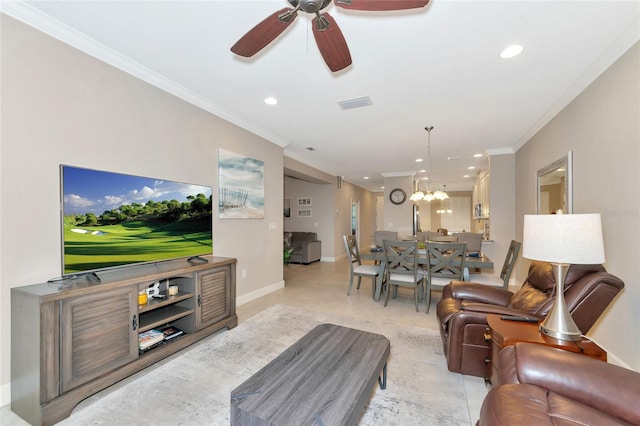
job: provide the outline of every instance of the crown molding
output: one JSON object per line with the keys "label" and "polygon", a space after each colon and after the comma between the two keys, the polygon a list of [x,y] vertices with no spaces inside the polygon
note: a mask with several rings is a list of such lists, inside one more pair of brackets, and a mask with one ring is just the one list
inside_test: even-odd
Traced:
{"label": "crown molding", "polygon": [[52,37],[118,69],[181,99],[197,107],[215,115],[268,141],[282,147],[286,147],[289,143],[272,133],[251,124],[242,117],[228,112],[218,105],[187,89],[173,81],[124,55],[89,37],[22,1],[1,1],[0,8],[1,12]]}
{"label": "crown molding", "polygon": [[515,153],[515,150],[511,147],[505,147],[501,148],[494,148],[485,150],[485,153],[490,156],[498,155],[513,154]]}

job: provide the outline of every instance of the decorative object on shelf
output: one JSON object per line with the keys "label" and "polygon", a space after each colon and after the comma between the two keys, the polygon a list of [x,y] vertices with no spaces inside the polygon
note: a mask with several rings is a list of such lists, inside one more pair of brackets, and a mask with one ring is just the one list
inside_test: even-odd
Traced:
{"label": "decorative object on shelf", "polygon": [[141,305],[145,305],[148,301],[148,296],[145,290],[142,290],[142,291],[138,293],[138,304]]}
{"label": "decorative object on shelf", "polygon": [[523,257],[533,260],[545,261],[551,263],[556,281],[556,293],[553,307],[540,326],[540,331],[545,334],[556,339],[577,341],[581,340],[581,332],[575,323],[569,312],[564,299],[564,283],[566,275],[571,264],[600,264],[605,262],[603,238],[600,214],[559,214],[548,215],[524,215],[523,245]]}
{"label": "decorative object on shelf", "polygon": [[160,294],[159,286],[159,282],[155,282],[155,283],[150,284],[146,290],[146,293],[149,298],[151,298]]}
{"label": "decorative object on shelf", "polygon": [[179,291],[179,289],[178,285],[169,285],[168,288],[168,295],[170,296],[174,296],[178,295]]}
{"label": "decorative object on shelf", "polygon": [[219,149],[219,218],[247,218],[264,219],[264,162],[256,159],[222,149]]}
{"label": "decorative object on shelf", "polygon": [[[444,200],[449,198],[449,196],[445,190],[445,185],[437,183],[427,183],[425,191],[420,191],[419,179],[416,182],[416,189],[409,199],[412,201],[419,201],[423,200],[429,202],[435,200]],[[430,134],[434,127],[432,126],[428,126],[424,128],[428,133],[427,158],[428,164],[427,174],[431,174],[431,149]]]}
{"label": "decorative object on shelf", "polygon": [[395,188],[390,192],[389,197],[390,201],[395,205],[399,205],[405,202],[407,197],[407,195],[405,191],[404,190],[399,188]]}

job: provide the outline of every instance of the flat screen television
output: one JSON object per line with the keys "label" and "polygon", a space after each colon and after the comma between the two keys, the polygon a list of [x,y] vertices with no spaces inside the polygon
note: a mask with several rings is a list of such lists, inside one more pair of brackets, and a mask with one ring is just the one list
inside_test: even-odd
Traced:
{"label": "flat screen television", "polygon": [[60,165],[61,182],[62,238],[63,245],[62,268],[63,277],[97,272],[105,269],[140,263],[156,262],[179,258],[211,254],[213,250],[212,241],[212,187],[76,167],[67,165]]}

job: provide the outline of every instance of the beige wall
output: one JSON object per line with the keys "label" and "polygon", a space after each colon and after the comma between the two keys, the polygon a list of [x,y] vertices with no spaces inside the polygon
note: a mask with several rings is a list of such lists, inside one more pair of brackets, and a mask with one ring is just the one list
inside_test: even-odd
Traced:
{"label": "beige wall", "polygon": [[[331,260],[335,255],[335,251],[333,243],[334,231],[334,217],[333,212],[335,208],[334,193],[335,186],[330,184],[321,184],[285,177],[284,180],[284,197],[291,199],[292,210],[291,214],[291,218],[284,218],[284,230],[287,231],[317,232],[319,241],[322,241],[321,256],[323,260]],[[313,216],[309,217],[297,217],[298,208],[297,203],[298,198],[308,198],[309,196],[312,201],[311,206],[303,208],[311,210]]]}
{"label": "beige wall", "polygon": [[[636,44],[606,71],[516,153],[517,187],[516,208],[517,234],[522,237],[523,214],[535,214],[535,179],[537,170],[573,151],[573,213],[602,213],[607,270],[625,281],[625,288],[589,334],[609,351],[614,361],[625,363],[635,369],[640,370],[640,289],[638,282],[637,250],[640,239],[640,174],[638,164],[640,156],[640,43]],[[519,265],[517,273],[520,282],[525,276],[527,263],[524,259]],[[492,205],[492,223],[494,210]]]}
{"label": "beige wall", "polygon": [[[489,224],[490,228],[490,239],[492,243],[483,243],[483,251],[494,263],[493,275],[499,275],[511,241],[516,238],[516,219],[513,214],[516,206],[516,192],[515,175],[516,171],[515,154],[490,155],[490,198],[489,202],[490,214]],[[519,282],[512,278],[512,284]],[[484,228],[484,219],[481,224]]]}
{"label": "beige wall", "polygon": [[[413,202],[408,199],[413,192],[413,176],[384,177],[384,229],[381,230],[397,231],[400,238],[413,235]],[[405,202],[399,205],[395,205],[390,201],[389,196],[391,191],[397,188],[403,189],[406,192],[407,198]]]}
{"label": "beige wall", "polygon": [[[284,218],[284,231],[302,231],[318,233],[318,239],[322,241],[322,261],[334,261],[346,255],[342,241],[342,235],[350,235],[351,229],[350,211],[352,200],[360,203],[360,245],[364,247],[372,244],[375,225],[376,200],[375,194],[343,180],[341,188],[337,188],[337,184],[320,184],[292,178],[285,176],[284,187],[284,198],[291,198],[292,210],[292,218]],[[312,217],[306,218],[298,218],[296,203],[299,197],[312,197]]]}
{"label": "beige wall", "polygon": [[236,257],[238,261],[237,293],[239,301],[251,299],[267,289],[283,285],[282,264],[282,222],[283,150],[279,147],[12,19],[1,15],[1,70],[0,225],[0,406],[9,402],[10,361],[10,288],[41,282],[61,274],[59,163],[207,185],[217,188],[217,160],[219,147],[262,160],[265,164],[265,220],[214,219],[214,252],[221,256]]}

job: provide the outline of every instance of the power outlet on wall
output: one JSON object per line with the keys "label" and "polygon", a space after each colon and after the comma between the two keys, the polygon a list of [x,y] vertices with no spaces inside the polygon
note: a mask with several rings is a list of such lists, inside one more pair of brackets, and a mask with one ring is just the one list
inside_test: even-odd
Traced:
{"label": "power outlet on wall", "polygon": [[247,278],[247,271],[246,269],[242,269],[241,272],[241,277],[243,278]]}

